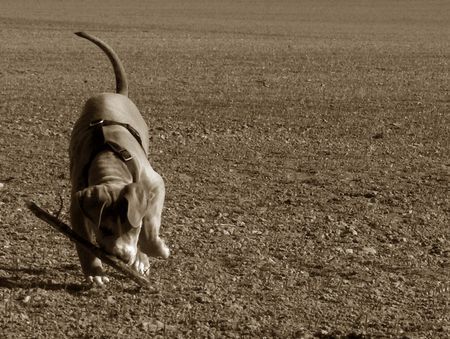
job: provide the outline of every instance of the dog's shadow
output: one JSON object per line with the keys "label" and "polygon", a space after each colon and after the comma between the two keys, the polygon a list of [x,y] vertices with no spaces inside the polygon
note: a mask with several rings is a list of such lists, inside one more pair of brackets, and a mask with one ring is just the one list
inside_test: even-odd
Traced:
{"label": "dog's shadow", "polygon": [[[77,265],[68,264],[57,267],[50,270],[43,268],[31,268],[0,265],[0,288],[15,289],[29,289],[38,288],[50,291],[54,291],[63,290],[70,294],[76,295],[95,290],[95,286],[88,284],[85,282],[71,282],[65,281],[59,282],[56,279],[48,278],[50,276],[55,276],[54,270],[66,273],[69,271],[74,271],[75,276],[80,273]],[[121,291],[131,294],[141,293],[141,287],[137,286],[127,286],[121,285]],[[108,276],[112,277],[119,281],[124,278],[121,275],[115,272],[109,272]],[[2,271],[7,273],[5,277],[2,272]],[[60,279],[61,275],[56,275]]]}
{"label": "dog's shadow", "polygon": [[[71,294],[76,294],[90,290],[92,287],[84,283],[68,282],[58,282],[55,280],[46,278],[44,277],[50,275],[49,270],[40,268],[19,267],[0,265],[0,272],[5,271],[7,276],[0,276],[0,288],[15,289],[28,289],[39,288],[50,291],[64,290]],[[65,265],[58,268],[56,270],[67,272],[67,270],[74,270],[76,269],[75,265]]]}

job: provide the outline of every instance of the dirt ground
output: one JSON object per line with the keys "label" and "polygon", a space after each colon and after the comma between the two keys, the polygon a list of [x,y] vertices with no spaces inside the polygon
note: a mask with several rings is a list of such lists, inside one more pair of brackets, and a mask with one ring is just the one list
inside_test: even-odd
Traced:
{"label": "dirt ground", "polygon": [[[450,328],[450,182],[450,96],[449,92],[450,22],[448,1],[305,1],[205,1],[118,1],[1,0],[0,13],[0,338],[142,338],[147,337],[192,338],[449,338]],[[168,260],[153,259],[150,280],[158,293],[144,292],[120,273],[109,270],[111,282],[107,288],[90,288],[83,280],[73,244],[32,215],[23,204],[29,199],[56,213],[63,200],[62,220],[68,222],[69,193],[68,146],[71,129],[85,100],[93,94],[114,89],[113,71],[107,59],[97,47],[72,34],[82,29],[108,42],[122,58],[130,80],[130,98],[137,104],[150,128],[152,165],[165,178],[167,193],[161,233],[173,252]]]}

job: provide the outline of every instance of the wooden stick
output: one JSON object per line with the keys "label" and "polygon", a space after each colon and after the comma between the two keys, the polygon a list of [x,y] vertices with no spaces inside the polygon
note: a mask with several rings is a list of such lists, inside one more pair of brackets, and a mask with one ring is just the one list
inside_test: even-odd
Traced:
{"label": "wooden stick", "polygon": [[32,202],[26,202],[27,206],[35,216],[44,221],[60,232],[67,236],[71,240],[82,246],[83,248],[99,258],[106,264],[112,267],[125,275],[143,287],[151,288],[150,283],[145,277],[139,274],[117,258],[107,253],[102,249],[83,238],[74,231],[66,224],[61,221],[56,217],[52,215]]}

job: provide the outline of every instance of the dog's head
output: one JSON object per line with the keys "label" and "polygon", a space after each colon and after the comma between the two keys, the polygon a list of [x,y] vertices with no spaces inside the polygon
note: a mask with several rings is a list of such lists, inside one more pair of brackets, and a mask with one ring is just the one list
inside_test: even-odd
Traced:
{"label": "dog's head", "polygon": [[103,185],[96,185],[77,192],[77,196],[79,204],[83,213],[94,225],[94,229],[98,244],[106,251],[116,256],[125,262],[130,264],[134,261],[137,251],[137,245],[142,224],[142,221],[148,206],[148,193],[139,185],[133,183],[125,186]]}

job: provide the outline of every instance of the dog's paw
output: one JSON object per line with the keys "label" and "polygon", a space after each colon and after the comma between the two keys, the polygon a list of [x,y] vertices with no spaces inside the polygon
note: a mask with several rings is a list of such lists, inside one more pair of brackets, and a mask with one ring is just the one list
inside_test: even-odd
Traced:
{"label": "dog's paw", "polygon": [[167,245],[161,239],[161,244],[159,250],[160,255],[163,259],[167,259],[170,255],[170,251]]}
{"label": "dog's paw", "polygon": [[93,285],[103,287],[110,281],[108,277],[106,276],[87,276],[86,279],[88,283]]}
{"label": "dog's paw", "polygon": [[132,269],[141,274],[145,275],[149,275],[149,271],[150,265],[149,260],[147,255],[139,250],[138,251],[135,260],[132,265],[131,264]]}
{"label": "dog's paw", "polygon": [[162,239],[158,237],[157,239],[150,244],[149,255],[156,257],[160,257],[164,259],[168,258],[170,254],[170,251],[168,247]]}

